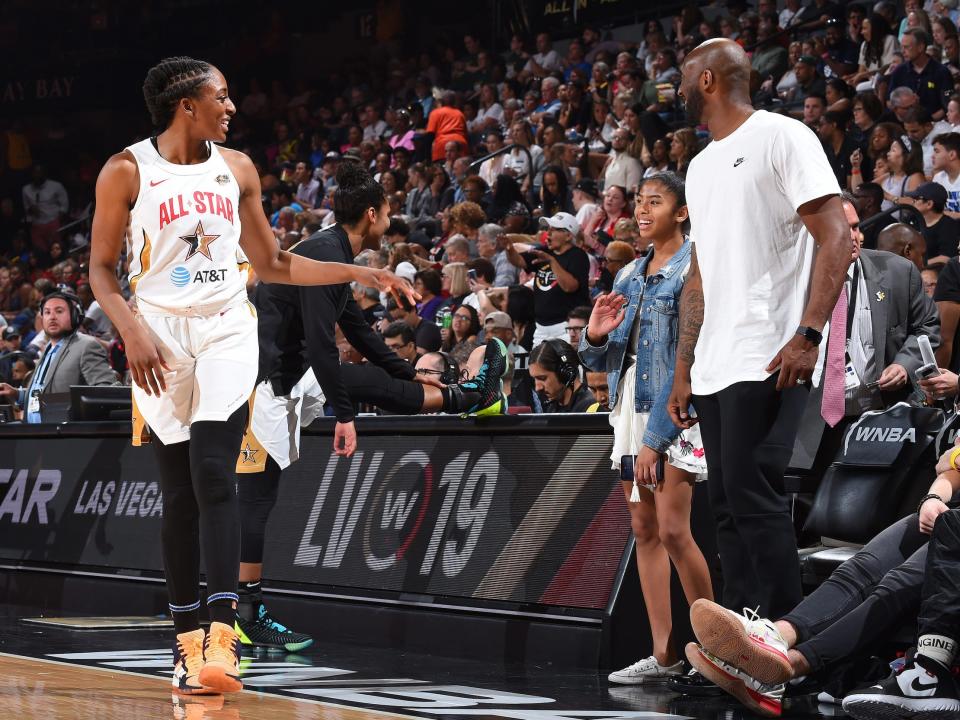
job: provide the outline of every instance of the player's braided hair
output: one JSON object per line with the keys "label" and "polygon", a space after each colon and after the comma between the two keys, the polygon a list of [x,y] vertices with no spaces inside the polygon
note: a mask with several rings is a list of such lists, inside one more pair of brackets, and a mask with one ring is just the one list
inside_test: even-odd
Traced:
{"label": "player's braided hair", "polygon": [[209,63],[184,56],[165,58],[149,70],[143,85],[144,98],[153,123],[158,128],[166,129],[173,117],[177,103],[184,97],[195,97],[200,87],[209,80],[212,68]]}

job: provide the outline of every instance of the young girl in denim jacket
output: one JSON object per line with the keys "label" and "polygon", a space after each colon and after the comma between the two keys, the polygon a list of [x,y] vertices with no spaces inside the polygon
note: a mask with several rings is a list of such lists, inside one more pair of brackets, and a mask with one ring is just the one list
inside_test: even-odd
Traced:
{"label": "young girl in denim jacket", "polygon": [[705,478],[706,464],[697,426],[683,432],[671,422],[666,407],[673,380],[680,295],[690,266],[691,246],[683,231],[688,219],[683,181],[673,173],[660,173],[643,180],[637,191],[635,215],[642,241],[651,242],[651,250],[619,271],[611,294],[599,296],[580,344],[580,356],[588,369],[608,372],[614,442],[611,457],[614,468],[620,469],[634,532],[639,575],[653,640],[653,655],[610,675],[610,681],[627,684],[658,683],[681,673],[681,664],[673,644],[670,596],[670,561],[676,566],[687,601],[692,604],[697,598],[713,598],[708,566],[690,531],[690,513],[694,483]]}

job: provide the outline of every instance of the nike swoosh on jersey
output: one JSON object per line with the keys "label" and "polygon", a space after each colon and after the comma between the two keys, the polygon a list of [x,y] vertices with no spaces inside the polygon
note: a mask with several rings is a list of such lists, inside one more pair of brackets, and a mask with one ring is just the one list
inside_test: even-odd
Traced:
{"label": "nike swoosh on jersey", "polygon": [[151,187],[154,187],[166,181],[170,178],[166,178],[159,181],[153,182],[155,181],[150,181],[150,183],[149,183]]}

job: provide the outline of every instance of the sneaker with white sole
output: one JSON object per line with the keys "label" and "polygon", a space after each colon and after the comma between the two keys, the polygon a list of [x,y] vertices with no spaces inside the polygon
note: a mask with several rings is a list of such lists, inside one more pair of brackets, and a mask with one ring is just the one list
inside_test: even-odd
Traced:
{"label": "sneaker with white sole", "polygon": [[782,684],[794,677],[794,672],[787,655],[789,647],[773,623],[768,619],[760,618],[756,612],[744,607],[744,614],[738,614],[709,600],[699,599],[691,607],[691,624],[700,645],[712,655],[737,668],[767,685]]}
{"label": "sneaker with white sole", "polygon": [[960,715],[960,692],[950,670],[938,662],[918,653],[913,660],[906,663],[901,671],[866,689],[847,695],[842,702],[843,710],[858,720],[893,720],[909,718],[919,720],[956,720]]}
{"label": "sneaker with white sole", "polygon": [[817,702],[821,704],[840,705],[842,701],[842,698],[838,698],[825,691],[820,691],[817,696]]}
{"label": "sneaker with white sole", "polygon": [[785,688],[785,683],[766,684],[721,659],[714,656],[700,646],[691,642],[686,646],[686,655],[689,662],[706,678],[731,695],[752,711],[767,717],[780,717],[782,713],[782,705]]}
{"label": "sneaker with white sole", "polygon": [[682,675],[682,661],[668,666],[660,665],[653,655],[612,673],[607,677],[610,682],[620,684],[637,685],[666,682],[669,678]]}

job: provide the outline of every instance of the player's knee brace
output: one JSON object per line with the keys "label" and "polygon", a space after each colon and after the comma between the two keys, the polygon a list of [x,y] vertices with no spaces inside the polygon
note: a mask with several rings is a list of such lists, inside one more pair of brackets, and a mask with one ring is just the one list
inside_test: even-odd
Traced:
{"label": "player's knee brace", "polygon": [[235,471],[236,461],[247,417],[247,406],[244,405],[230,416],[226,422],[202,421],[193,423],[191,427],[190,452],[190,470],[197,502],[201,506],[218,505],[231,502],[235,496],[236,475]]}

